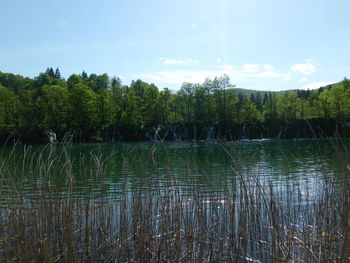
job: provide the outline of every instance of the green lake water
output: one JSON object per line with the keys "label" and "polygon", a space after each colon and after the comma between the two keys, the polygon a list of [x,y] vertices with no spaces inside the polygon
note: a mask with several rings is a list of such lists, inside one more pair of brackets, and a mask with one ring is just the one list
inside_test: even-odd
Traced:
{"label": "green lake water", "polygon": [[[71,161],[71,166],[74,176],[74,184],[71,189],[75,197],[83,199],[88,197],[98,202],[110,202],[117,201],[120,194],[125,192],[160,191],[174,187],[180,191],[182,195],[190,196],[195,192],[209,197],[224,198],[227,193],[234,191],[235,186],[240,180],[244,179],[248,185],[255,186],[257,180],[264,188],[272,185],[282,193],[289,190],[288,197],[293,189],[317,198],[317,189],[324,184],[341,184],[348,180],[348,176],[343,172],[348,170],[347,161],[347,146],[350,140],[323,139],[325,140],[275,140],[243,141],[231,143],[142,143],[90,144],[73,145],[67,148],[66,154]],[[62,167],[58,162],[58,168],[47,176],[38,176],[40,168],[40,157],[43,162],[49,163],[48,159],[53,160],[62,158],[62,146],[29,146],[18,145],[15,149],[8,147],[2,150],[2,159],[12,155],[9,164],[20,170],[20,166],[25,162],[33,163],[32,170],[26,168],[19,172],[14,172],[13,178],[3,178],[2,182],[4,195],[8,191],[13,191],[13,181],[18,185],[17,189],[28,198],[36,198],[36,194],[43,189],[40,185],[49,186],[51,196],[56,194],[62,196],[67,190],[67,180],[65,164],[62,159]],[[25,152],[26,157],[24,162],[23,157]]]}
{"label": "green lake water", "polygon": [[[323,262],[313,260],[317,257],[330,259],[324,262],[335,262],[339,259],[348,259],[350,254],[350,205],[349,193],[350,171],[349,139],[325,139],[321,140],[265,140],[228,143],[213,142],[209,143],[131,143],[27,146],[5,147],[0,152],[1,195],[0,221],[6,241],[2,243],[5,252],[0,252],[0,260],[17,256],[18,252],[11,252],[13,242],[30,247],[29,251],[40,251],[41,247],[36,248],[41,236],[52,236],[47,242],[56,246],[59,254],[75,245],[74,252],[81,262],[89,262],[90,252],[95,249],[96,262],[106,262],[106,258],[114,258],[116,262],[151,262],[152,255],[170,259],[164,262],[223,262],[286,262],[291,259],[295,262]],[[74,237],[69,244],[65,245],[67,237]]]}

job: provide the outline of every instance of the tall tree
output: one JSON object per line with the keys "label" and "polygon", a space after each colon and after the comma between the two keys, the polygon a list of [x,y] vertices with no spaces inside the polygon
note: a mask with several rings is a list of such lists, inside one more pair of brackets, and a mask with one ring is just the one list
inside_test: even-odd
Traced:
{"label": "tall tree", "polygon": [[207,123],[212,123],[213,121],[213,108],[212,95],[214,91],[213,83],[211,79],[208,78],[207,77],[202,85],[206,93],[206,108],[205,106],[206,114],[206,119]]}
{"label": "tall tree", "polygon": [[47,73],[51,78],[55,78],[55,73],[52,67],[49,68],[48,67],[45,73]]}
{"label": "tall tree", "polygon": [[123,86],[121,81],[120,78],[115,77],[111,79],[111,89],[110,93],[111,107],[112,116],[111,117],[111,123],[115,128],[120,126],[121,122],[121,119],[123,111],[125,111],[126,107],[125,102],[125,98],[127,87]]}
{"label": "tall tree", "polygon": [[269,119],[277,119],[278,115],[277,110],[277,100],[276,95],[269,92],[269,94],[268,94],[264,104],[263,107],[263,113],[264,119],[268,120]]}
{"label": "tall tree", "polygon": [[160,92],[159,95],[159,101],[157,104],[159,105],[159,109],[161,112],[161,116],[162,114],[161,120],[162,124],[168,124],[169,120],[170,105],[171,91],[167,88],[166,88]]}
{"label": "tall tree", "polygon": [[61,76],[59,68],[57,67],[55,71],[54,78],[59,79],[61,78]]}
{"label": "tall tree", "polygon": [[282,119],[287,120],[296,119],[298,106],[298,99],[297,94],[296,92],[288,91],[290,92],[285,92],[282,96],[278,97],[277,104],[277,110],[279,113],[279,118]]}
{"label": "tall tree", "polygon": [[242,98],[241,105],[238,111],[237,122],[243,125],[249,125],[253,124],[257,122],[259,118],[259,114],[255,103],[248,98],[244,96]]}
{"label": "tall tree", "polygon": [[182,98],[181,103],[183,105],[182,109],[182,113],[184,120],[188,123],[192,122],[193,108],[193,98],[194,84],[190,83],[183,83],[179,92],[178,91],[178,96],[180,96]]}
{"label": "tall tree", "polygon": [[108,75],[106,74],[101,75],[91,74],[89,77],[89,79],[88,84],[92,90],[96,93],[98,93],[102,91],[103,90],[108,88],[110,83]]}
{"label": "tall tree", "polygon": [[88,79],[88,76],[86,72],[84,70],[81,75],[84,79]]}
{"label": "tall tree", "polygon": [[229,87],[230,88],[234,86],[230,84],[230,80],[228,75],[225,74],[219,78],[219,88],[222,92],[223,90],[223,120],[224,126],[226,123],[226,91]]}
{"label": "tall tree", "polygon": [[78,83],[70,90],[69,99],[70,104],[71,112],[70,111],[72,121],[71,122],[72,127],[78,134],[82,134],[85,139],[90,133],[96,129],[97,121],[97,116],[96,95],[89,87],[83,84]]}
{"label": "tall tree", "polygon": [[17,130],[19,125],[18,112],[18,103],[16,103],[17,98],[12,90],[8,88],[1,85],[0,86],[0,130],[2,130],[6,132],[7,133],[13,133]]}
{"label": "tall tree", "polygon": [[66,86],[52,85],[46,85],[42,87],[42,92],[43,92],[42,96],[38,98],[38,103],[40,108],[43,115],[43,119],[40,125],[45,130],[54,130],[52,131],[63,133],[67,131],[68,117],[69,107],[69,103],[68,98],[69,100],[68,90]]}

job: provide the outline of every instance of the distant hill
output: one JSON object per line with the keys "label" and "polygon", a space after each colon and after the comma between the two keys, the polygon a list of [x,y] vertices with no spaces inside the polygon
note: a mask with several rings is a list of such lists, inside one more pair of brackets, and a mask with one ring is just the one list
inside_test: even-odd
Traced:
{"label": "distant hill", "polygon": [[237,88],[233,88],[229,89],[226,91],[228,94],[233,93],[237,95],[238,96],[243,96],[251,98],[252,98],[252,96],[254,101],[262,103],[264,100],[265,96],[269,96],[271,94],[277,96],[277,97],[282,95],[286,92],[292,92],[290,91],[297,92],[299,97],[300,96],[305,98],[309,95],[307,94],[314,93],[320,93],[327,90],[332,88],[332,87],[337,85],[341,83],[339,81],[338,83],[334,83],[326,86],[321,87],[317,89],[309,90],[305,90],[297,89],[281,91],[266,91],[256,90]]}
{"label": "distant hill", "polygon": [[[256,90],[237,88],[232,88],[234,89],[230,89],[237,95],[241,95],[249,97],[252,95],[254,96],[258,96],[257,95],[263,98],[265,95],[266,94],[270,94],[270,93],[274,94],[278,96],[283,94],[284,93],[289,91],[293,91],[297,92],[298,90],[301,91],[300,89],[296,89],[281,91],[266,91]],[[321,87],[317,89],[312,90],[312,91],[321,92],[329,89],[341,83],[339,82],[337,83],[329,84],[329,85]]]}
{"label": "distant hill", "polygon": [[[241,95],[250,97],[252,95],[257,96],[255,95],[260,94],[261,97],[264,97],[265,95],[270,93],[270,91],[251,90],[238,88],[234,88],[233,90],[237,95]],[[277,94],[280,92],[272,91],[271,92],[271,93],[276,94]]]}

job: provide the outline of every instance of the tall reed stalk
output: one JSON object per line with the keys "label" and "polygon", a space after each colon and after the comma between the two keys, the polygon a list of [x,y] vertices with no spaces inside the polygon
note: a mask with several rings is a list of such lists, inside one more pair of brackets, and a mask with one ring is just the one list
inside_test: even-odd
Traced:
{"label": "tall reed stalk", "polygon": [[[227,144],[222,147],[231,159],[232,179],[219,196],[212,196],[201,190],[194,182],[184,191],[170,164],[159,175],[167,178],[165,185],[156,189],[141,187],[129,188],[127,175],[120,179],[120,194],[111,200],[107,194],[96,198],[88,191],[82,196],[76,195],[77,177],[98,178],[102,182],[108,166],[113,164],[113,154],[105,158],[97,151],[89,155],[71,156],[70,147],[54,148],[47,147],[40,151],[33,151],[25,146],[21,157],[16,156],[16,147],[8,154],[0,156],[1,187],[0,234],[0,261],[5,262],[350,262],[350,188],[348,183],[338,184],[330,182],[305,187],[297,184],[285,182],[282,191],[279,185],[263,180],[264,176],[253,170],[235,150]],[[159,173],[156,148],[152,148],[148,154],[141,153],[135,148],[124,158],[123,169],[130,169],[141,178],[147,164],[151,161],[153,169],[147,172]],[[25,188],[25,180],[34,180],[37,184],[29,193]],[[138,165],[129,168],[131,158],[138,159]],[[188,179],[190,183],[192,173],[189,162]],[[78,169],[73,168],[78,163]]]}

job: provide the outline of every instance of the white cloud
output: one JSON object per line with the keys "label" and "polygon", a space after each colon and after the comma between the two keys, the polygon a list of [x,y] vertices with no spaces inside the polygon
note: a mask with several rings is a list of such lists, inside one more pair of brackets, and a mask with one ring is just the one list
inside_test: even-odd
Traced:
{"label": "white cloud", "polygon": [[164,64],[169,65],[188,65],[199,64],[199,62],[198,60],[186,59],[177,59],[165,58],[161,57],[160,60],[163,61]]}
{"label": "white cloud", "polygon": [[276,70],[275,69],[274,66],[273,66],[269,64],[265,64],[262,66],[264,71],[272,72]]}
{"label": "white cloud", "polygon": [[189,71],[177,70],[175,71],[164,71],[152,73],[147,73],[141,74],[141,77],[144,78],[148,79],[154,82],[164,83],[169,84],[181,84],[185,82],[194,83],[202,83],[207,77],[212,78],[216,76],[220,76],[220,74],[217,74],[211,71]]}
{"label": "white cloud", "polygon": [[299,79],[297,82],[300,83],[306,82],[308,79],[304,77],[304,78]]}
{"label": "white cloud", "polygon": [[315,82],[302,86],[304,87],[302,87],[298,89],[306,90],[311,89],[309,90],[315,89],[319,89],[317,88],[323,87],[334,83],[336,82],[325,82],[321,81],[319,82]]}
{"label": "white cloud", "polygon": [[308,75],[316,72],[316,69],[314,64],[309,63],[305,64],[299,63],[300,64],[295,64],[291,67],[292,71],[296,72],[300,72],[300,73]]}
{"label": "white cloud", "polygon": [[236,70],[236,67],[233,65],[221,65],[220,68],[226,73],[227,72]]}
{"label": "white cloud", "polygon": [[243,67],[243,72],[250,73],[255,73],[259,71],[259,67],[258,65],[250,64],[244,64]]}
{"label": "white cloud", "polygon": [[222,59],[216,59],[216,62],[220,64],[222,61]]}
{"label": "white cloud", "polygon": [[[279,78],[285,81],[290,80],[290,74],[288,73],[281,73],[277,72],[273,66],[269,64],[260,65],[252,64],[245,64],[244,66],[243,64],[243,69],[238,71],[238,77],[247,78],[270,78],[275,79]],[[230,72],[233,74],[236,72]]]}
{"label": "white cloud", "polygon": [[286,81],[290,81],[291,79],[291,74],[287,73],[283,74],[285,76],[281,78],[283,79],[281,80]]}
{"label": "white cloud", "polygon": [[230,78],[236,82],[239,81],[253,80],[266,79],[280,79],[284,81],[290,80],[290,73],[280,73],[276,71],[272,65],[264,65],[246,64],[240,67],[233,65],[219,65],[216,70],[209,70],[187,71],[183,70],[165,71],[147,73],[143,73],[137,76],[132,77],[141,77],[153,82],[167,84],[182,84],[183,82],[196,83],[203,83],[206,78],[212,78],[220,76],[227,74]]}
{"label": "white cloud", "polygon": [[197,28],[197,24],[191,24],[191,28]]}

